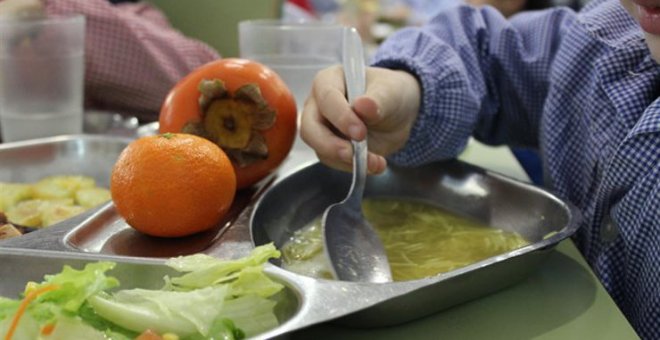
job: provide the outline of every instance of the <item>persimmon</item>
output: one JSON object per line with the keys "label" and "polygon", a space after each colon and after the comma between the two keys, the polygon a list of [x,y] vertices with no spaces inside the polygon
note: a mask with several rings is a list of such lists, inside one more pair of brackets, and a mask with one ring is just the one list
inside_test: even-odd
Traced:
{"label": "persimmon", "polygon": [[168,133],[159,135],[143,137],[132,141],[121,153],[112,170],[110,188],[112,199],[119,215],[123,217],[130,226],[139,231],[149,235],[161,237],[176,237],[189,235],[209,229],[217,225],[229,210],[236,192],[236,179],[230,160],[218,146],[207,140],[193,135]]}
{"label": "persimmon", "polygon": [[297,127],[297,110],[293,95],[282,79],[273,71],[265,65],[249,60],[228,58],[210,62],[193,71],[183,79],[170,91],[161,109],[159,118],[160,132],[182,132],[197,135],[210,140],[222,148],[231,160],[237,177],[237,185],[239,189],[253,185],[278,167],[290,151],[294,141]]}

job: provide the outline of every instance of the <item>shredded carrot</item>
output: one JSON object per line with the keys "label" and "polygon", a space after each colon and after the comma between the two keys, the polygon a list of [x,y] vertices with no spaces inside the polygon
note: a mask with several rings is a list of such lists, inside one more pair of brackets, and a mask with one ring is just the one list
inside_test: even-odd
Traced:
{"label": "shredded carrot", "polygon": [[5,340],[11,340],[12,337],[18,326],[19,322],[21,318],[24,314],[30,302],[37,298],[40,295],[49,291],[59,288],[57,285],[51,284],[42,287],[31,291],[27,294],[21,302],[17,311],[12,320],[11,324],[5,337]]}
{"label": "shredded carrot", "polygon": [[51,334],[54,331],[56,323],[50,323],[48,324],[47,324],[41,328],[41,334],[45,336],[47,336]]}

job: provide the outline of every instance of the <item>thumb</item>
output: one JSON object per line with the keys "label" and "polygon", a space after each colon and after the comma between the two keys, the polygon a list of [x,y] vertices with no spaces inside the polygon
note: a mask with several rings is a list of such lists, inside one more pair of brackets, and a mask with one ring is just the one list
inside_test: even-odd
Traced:
{"label": "thumb", "polygon": [[367,90],[364,96],[360,97],[354,104],[354,110],[369,129],[368,134],[371,141],[370,150],[381,155],[388,155],[402,147],[408,139],[414,122],[417,118],[420,106],[421,94],[421,87],[414,76],[404,71],[396,71],[379,68],[370,68],[367,74]]}
{"label": "thumb", "polygon": [[389,86],[385,73],[392,71],[384,69],[377,69],[369,68],[367,71],[367,84],[365,94],[357,98],[353,106],[355,112],[367,126],[377,125],[383,118],[383,114],[387,112],[392,107],[391,98],[397,95],[392,91],[396,88]]}
{"label": "thumb", "polygon": [[419,85],[415,77],[404,71],[398,71],[381,68],[372,67],[367,69],[367,85],[365,95],[357,99],[354,106],[356,112],[367,125],[379,125],[385,121],[398,121],[399,115],[403,114],[407,115],[418,110],[421,95]]}
{"label": "thumb", "polygon": [[379,119],[379,109],[380,105],[378,102],[378,96],[375,96],[367,91],[366,94],[357,98],[352,107],[353,109],[360,118],[367,126],[376,124]]}

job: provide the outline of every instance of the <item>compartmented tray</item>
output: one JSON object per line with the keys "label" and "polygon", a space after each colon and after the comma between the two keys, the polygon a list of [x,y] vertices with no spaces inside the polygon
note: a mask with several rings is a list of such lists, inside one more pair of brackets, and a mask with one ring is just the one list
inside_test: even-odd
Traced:
{"label": "compartmented tray", "polygon": [[112,137],[105,135],[67,135],[47,138],[0,144],[0,181],[9,182],[34,182],[46,176],[55,175],[72,174],[89,176],[95,179],[98,185],[108,188],[111,170],[119,155],[132,139],[127,137]]}
{"label": "compartmented tray", "polygon": [[[224,258],[233,258],[245,255],[253,248],[248,228],[249,216],[247,209],[277,177],[295,171],[300,165],[313,161],[308,150],[298,142],[279,171],[256,185],[238,192],[229,213],[211,230],[192,236],[174,239],[166,239],[150,237],[134,231],[117,214],[111,202],[55,225],[8,240],[0,240],[0,247],[16,247],[34,249],[96,253],[137,257],[168,257],[203,252]],[[67,174],[91,176],[99,186],[109,188],[111,170],[119,155],[132,139],[100,135],[68,135],[21,142],[0,144],[0,181],[11,182],[34,182],[46,176]],[[152,129],[145,134],[154,134],[152,125],[147,125]]]}
{"label": "compartmented tray", "polygon": [[[343,320],[352,326],[387,326],[416,319],[447,308],[496,291],[520,281],[541,265],[552,248],[576,231],[580,216],[576,209],[541,189],[457,160],[449,160],[411,169],[390,166],[384,174],[367,178],[364,197],[401,198],[427,202],[457,214],[472,218],[492,227],[519,233],[531,244],[446,273],[420,280],[371,285],[376,292],[378,287],[385,286],[399,293]],[[331,169],[318,162],[279,180],[259,199],[252,210],[250,224],[253,242],[258,245],[272,242],[279,248],[297,231],[322,214],[326,207],[343,199],[351,183],[351,175]]]}
{"label": "compartmented tray", "polygon": [[[42,281],[45,274],[59,273],[65,264],[78,269],[82,268],[86,263],[98,261],[114,261],[117,265],[108,274],[119,279],[123,289],[140,288],[157,289],[163,286],[163,276],[175,274],[173,270],[163,265],[162,261],[144,258],[119,257],[110,255],[7,248],[0,248],[0,275],[3,279],[0,285],[0,296],[15,297],[24,290],[27,281]],[[252,338],[259,339],[268,339],[280,336],[289,332],[345,315],[375,303],[374,295],[366,294],[370,287],[363,286],[344,293],[341,288],[329,281],[320,282],[307,278],[293,277],[293,274],[269,264],[264,270],[270,277],[284,285],[285,289],[277,295],[278,304],[275,311],[280,323],[278,327]],[[385,291],[379,298],[386,299],[393,294]],[[350,300],[344,301],[335,297],[340,294]]]}
{"label": "compartmented tray", "polygon": [[[488,225],[518,232],[529,241],[529,245],[444,274],[420,280],[379,284],[343,282],[309,278],[281,269],[275,262],[267,267],[268,272],[287,284],[295,311],[282,319],[289,320],[263,337],[269,337],[330,320],[360,327],[392,325],[421,317],[504,288],[517,282],[539,267],[556,244],[573,234],[577,228],[579,216],[574,208],[544,190],[454,159],[413,169],[391,167],[382,175],[369,177],[364,197],[381,196],[420,199],[437,205],[456,213],[474,218]],[[59,271],[62,263],[111,258],[126,265],[128,269],[148,265],[161,276],[163,258],[200,252],[222,258],[234,258],[246,255],[256,245],[272,242],[279,247],[297,230],[319,215],[330,204],[343,198],[351,180],[350,174],[335,171],[313,161],[313,153],[298,144],[278,173],[268,178],[251,189],[239,192],[231,213],[212,230],[185,238],[165,240],[141,235],[129,228],[110,203],[54,226],[0,243],[0,262],[13,264],[1,267],[0,271],[12,270],[20,275],[5,276],[5,272],[0,272],[0,277],[10,277],[11,281],[0,285],[0,294],[11,294],[28,279]],[[72,168],[49,169],[50,173],[57,173],[58,169],[79,169],[84,174],[91,173],[89,157],[98,158],[105,152],[107,169],[94,177],[102,184],[119,152],[110,152],[126,146],[127,140],[86,136],[71,136],[0,147],[2,166],[0,181],[8,179],[6,174],[21,171],[5,168],[5,164],[17,164],[21,170],[40,164],[71,164],[69,160],[53,160],[58,157],[81,160]],[[33,150],[41,150],[41,157],[27,156]],[[16,175],[12,181],[33,179]],[[91,157],[84,152],[93,150],[95,154]],[[17,160],[5,163],[12,156]]]}

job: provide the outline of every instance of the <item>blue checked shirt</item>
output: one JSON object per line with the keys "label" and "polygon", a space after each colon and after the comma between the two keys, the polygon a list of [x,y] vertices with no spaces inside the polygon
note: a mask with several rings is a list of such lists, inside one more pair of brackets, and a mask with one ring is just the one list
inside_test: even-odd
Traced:
{"label": "blue checked shirt", "polygon": [[456,156],[463,148],[471,135],[487,143],[539,148],[543,157],[547,187],[582,210],[584,221],[574,240],[615,301],[641,337],[660,340],[660,66],[651,58],[640,28],[616,0],[594,0],[578,14],[561,8],[519,14],[508,21],[491,8],[476,9],[461,7],[441,13],[426,26],[401,30],[381,46],[374,59],[374,65],[408,71],[416,75],[422,86],[422,108],[407,145],[391,157],[390,161],[411,166]]}

